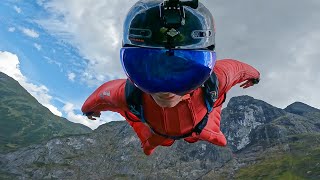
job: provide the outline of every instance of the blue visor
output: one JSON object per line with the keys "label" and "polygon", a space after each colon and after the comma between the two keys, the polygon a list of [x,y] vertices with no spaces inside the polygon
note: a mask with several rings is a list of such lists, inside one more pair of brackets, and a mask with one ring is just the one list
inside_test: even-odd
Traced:
{"label": "blue visor", "polygon": [[216,53],[208,50],[192,50],[170,49],[172,50],[164,49],[151,48],[131,47],[123,47],[120,52],[122,65],[129,79],[139,88],[143,91],[148,93],[169,92],[181,95],[191,91],[202,85],[210,76],[216,61]]}

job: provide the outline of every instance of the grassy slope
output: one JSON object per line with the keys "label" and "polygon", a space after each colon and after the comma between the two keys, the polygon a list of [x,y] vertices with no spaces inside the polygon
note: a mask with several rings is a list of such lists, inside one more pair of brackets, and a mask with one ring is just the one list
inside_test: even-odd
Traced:
{"label": "grassy slope", "polygon": [[6,152],[17,149],[17,148],[44,141],[56,136],[61,136],[69,134],[73,134],[88,133],[92,130],[82,125],[73,123],[63,118],[54,115],[45,107],[44,107],[33,97],[15,81],[11,78],[1,73],[0,74],[0,153]]}
{"label": "grassy slope", "polygon": [[262,154],[263,160],[255,164],[246,167],[239,170],[236,175],[236,179],[288,179],[292,180],[299,179],[320,179],[320,134],[310,134],[306,135],[292,136],[293,142],[288,143],[288,149],[285,151],[275,151],[271,153]]}

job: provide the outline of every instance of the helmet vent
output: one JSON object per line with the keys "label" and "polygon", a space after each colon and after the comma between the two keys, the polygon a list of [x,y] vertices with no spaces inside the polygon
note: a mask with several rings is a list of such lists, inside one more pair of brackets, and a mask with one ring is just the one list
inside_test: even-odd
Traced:
{"label": "helmet vent", "polygon": [[207,38],[212,36],[213,35],[212,30],[194,30],[192,33],[192,38],[197,39]]}
{"label": "helmet vent", "polygon": [[152,35],[152,31],[148,29],[142,29],[134,28],[130,28],[129,32],[129,36],[135,38],[150,38]]}

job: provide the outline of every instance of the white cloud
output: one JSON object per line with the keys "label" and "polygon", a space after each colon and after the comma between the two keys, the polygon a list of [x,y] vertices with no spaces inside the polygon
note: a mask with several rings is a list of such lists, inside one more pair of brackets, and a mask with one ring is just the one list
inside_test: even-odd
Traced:
{"label": "white cloud", "polygon": [[[261,83],[255,87],[244,90],[237,88],[228,95],[229,97],[246,94],[265,101],[278,107],[283,108],[296,101],[300,101],[320,109],[320,96],[318,92],[320,88],[320,72],[318,68],[320,64],[318,60],[320,53],[317,48],[320,46],[320,24],[316,23],[320,17],[318,10],[320,6],[319,2],[311,1],[307,3],[296,1],[291,1],[289,6],[287,1],[254,1],[244,0],[240,2],[235,2],[223,1],[220,5],[205,1],[216,16],[217,30],[216,43],[217,41],[217,51],[220,58],[235,58],[248,63],[260,70],[261,74]],[[249,11],[241,11],[246,8]],[[232,7],[231,3],[235,4]]]}
{"label": "white cloud", "polygon": [[75,73],[69,73],[68,75],[68,79],[72,81],[73,82],[76,76]]}
{"label": "white cloud", "polygon": [[15,27],[9,27],[8,30],[10,32],[15,32]]}
{"label": "white cloud", "polygon": [[22,74],[20,70],[20,63],[18,58],[16,55],[9,52],[6,52],[0,51],[0,68],[1,72],[5,73],[6,74],[11,77],[20,82],[21,81],[26,81],[26,79]]}
{"label": "white cloud", "polygon": [[51,112],[58,116],[62,116],[62,114],[56,107],[52,105],[51,101],[53,97],[49,95],[49,91],[47,87],[43,85],[36,85],[29,82],[28,81],[26,77],[21,73],[20,66],[20,62],[17,56],[16,55],[9,52],[6,52],[0,51],[0,71],[6,74],[11,77],[17,81],[33,96],[43,105],[48,108]]}
{"label": "white cloud", "polygon": [[42,3],[46,0],[37,0],[37,4],[41,6],[44,4]]}
{"label": "white cloud", "polygon": [[34,47],[39,51],[43,48],[42,47],[40,44],[34,43]]}
{"label": "white cloud", "polygon": [[21,31],[26,35],[33,38],[38,38],[39,37],[39,33],[32,29],[25,28],[21,28]]}
{"label": "white cloud", "polygon": [[51,64],[52,64],[56,65],[61,68],[62,66],[62,64],[60,62],[53,60],[50,58],[46,56],[44,57],[50,65]]}
{"label": "white cloud", "polygon": [[126,14],[135,1],[118,0],[118,1],[109,0],[103,1],[95,1],[95,3],[85,0],[71,0],[67,1],[61,0],[50,0],[37,3],[41,5],[52,14],[51,18],[37,21],[43,27],[47,29],[53,34],[62,38],[73,45],[73,46],[78,48],[85,59],[88,59],[88,64],[87,68],[83,73],[82,80],[90,85],[98,85],[108,79],[113,79],[117,77],[125,77],[119,58],[119,50],[121,46],[122,32],[122,24]]}
{"label": "white cloud", "polygon": [[13,7],[16,12],[20,14],[21,12],[21,8],[20,8],[16,6]]}
{"label": "white cloud", "polygon": [[[301,101],[316,107],[320,108],[320,96],[317,92],[320,88],[319,69],[320,65],[318,59],[320,53],[316,49],[320,46],[317,34],[320,27],[318,20],[320,16],[318,12],[319,7],[319,1],[291,1],[287,0],[281,1],[258,1],[244,0],[240,2],[222,1],[218,3],[211,1],[202,1],[214,15],[217,28],[216,40],[219,59],[226,58],[234,58],[250,64],[260,70],[262,80],[256,87],[245,90],[238,88],[233,89],[228,97],[246,94],[265,101],[282,108],[295,101]],[[51,18],[37,22],[55,35],[59,36],[79,49],[80,53],[88,60],[88,67],[82,74],[80,78],[90,85],[99,85],[108,78],[125,77],[119,61],[119,49],[121,45],[122,24],[126,14],[135,1],[120,0],[116,1],[111,0],[97,1],[93,4],[86,0],[54,0],[46,1],[40,0],[39,4],[52,14]]]}
{"label": "white cloud", "polygon": [[60,117],[62,117],[62,113],[58,110],[59,109],[51,104],[42,104],[49,109],[52,113]]}

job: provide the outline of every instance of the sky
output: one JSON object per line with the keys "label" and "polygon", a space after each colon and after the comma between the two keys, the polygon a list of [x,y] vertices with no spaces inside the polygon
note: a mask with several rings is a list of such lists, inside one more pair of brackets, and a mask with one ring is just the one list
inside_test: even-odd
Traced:
{"label": "sky", "polygon": [[[80,110],[83,103],[90,94],[103,83],[113,79],[126,78],[121,66],[119,55],[122,38],[122,24],[127,12],[137,0],[29,0],[2,0],[0,6],[0,71],[5,73],[14,78],[40,102],[55,114],[66,118],[70,121],[83,124],[93,129],[106,122],[125,119],[116,113],[104,112],[101,118],[96,121],[92,121],[83,116]],[[251,88],[243,90],[238,86],[229,91],[227,101],[233,96],[247,95],[260,99],[277,107],[284,108],[294,102],[299,101],[320,109],[320,69],[319,52],[320,42],[320,1],[316,0],[301,1],[295,0],[284,0],[280,1],[272,0],[265,1],[243,0],[239,1],[233,0],[228,1],[214,0],[200,0],[213,14],[216,24],[216,50],[218,59],[232,58],[247,63],[258,69],[261,74],[261,83]]]}

